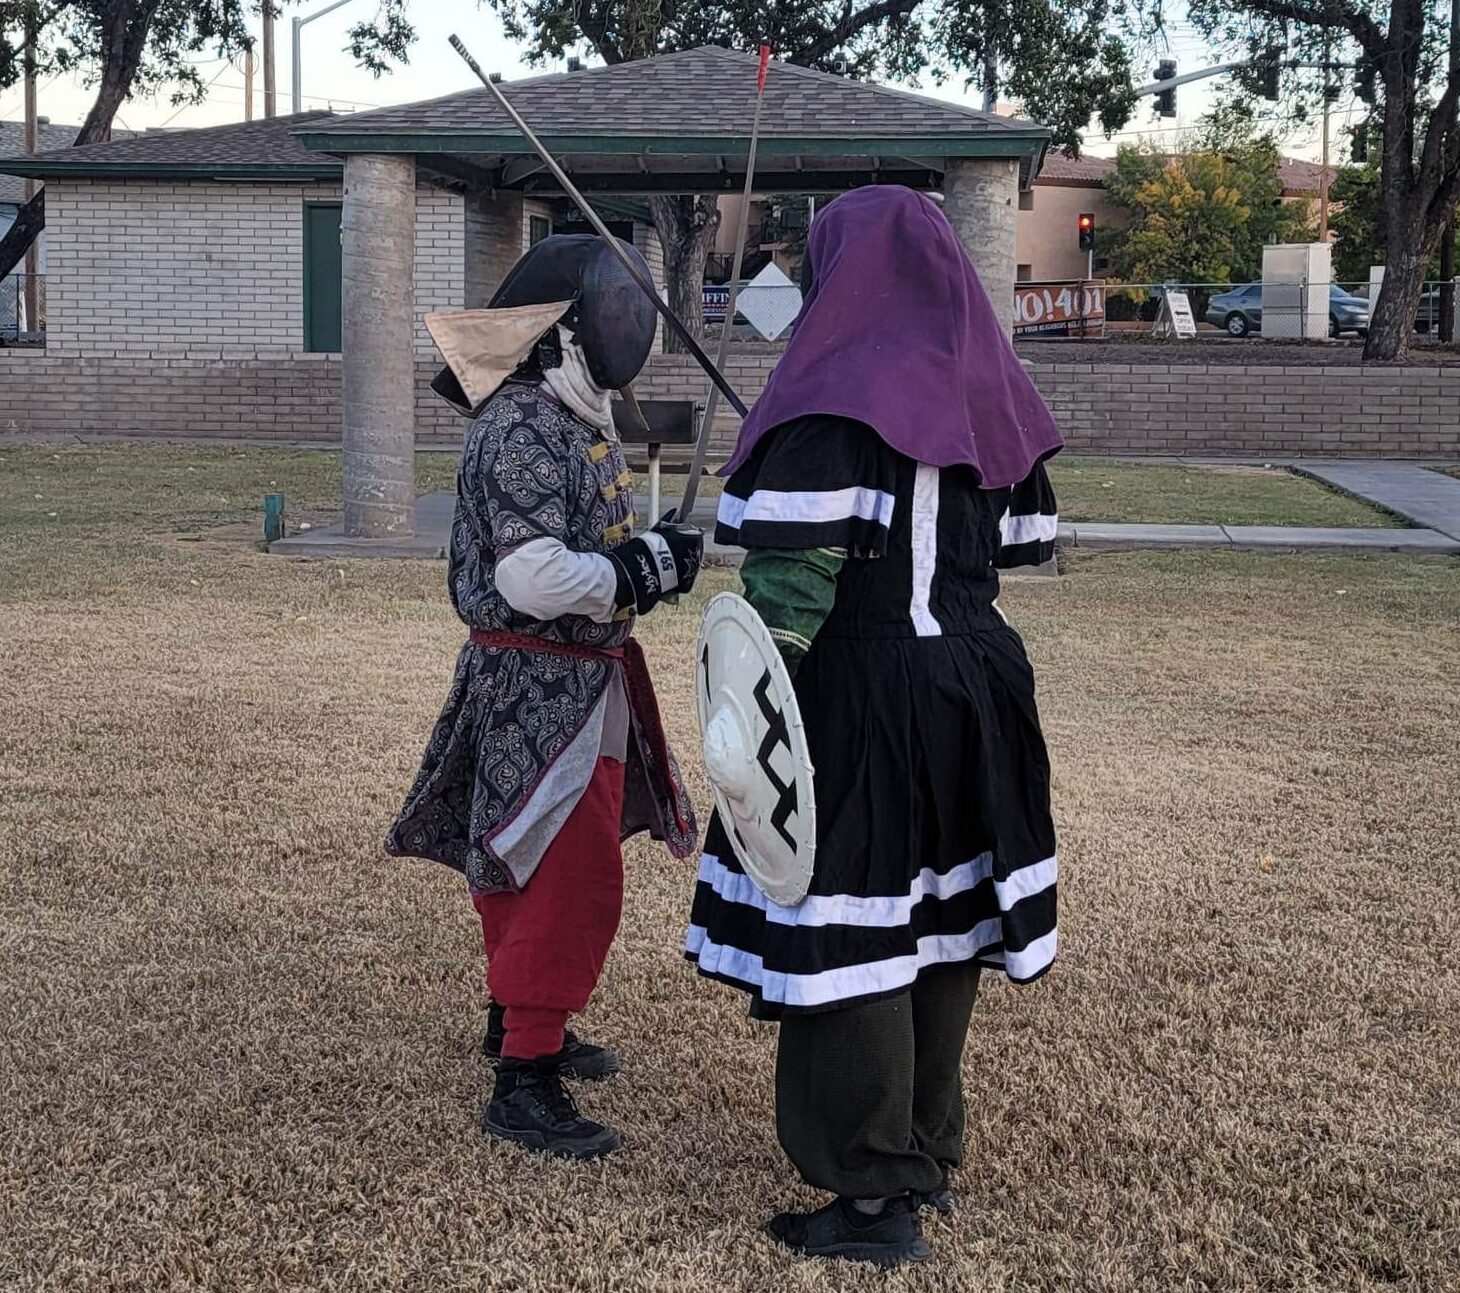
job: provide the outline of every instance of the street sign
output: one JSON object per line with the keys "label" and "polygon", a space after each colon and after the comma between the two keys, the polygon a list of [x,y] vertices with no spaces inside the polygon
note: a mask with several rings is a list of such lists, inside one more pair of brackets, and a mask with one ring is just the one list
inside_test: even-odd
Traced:
{"label": "street sign", "polygon": [[1152,334],[1159,338],[1168,338],[1174,335],[1179,338],[1194,338],[1197,334],[1197,326],[1189,297],[1185,291],[1167,290],[1163,293],[1162,304]]}
{"label": "street sign", "polygon": [[1105,283],[1100,280],[1016,284],[1015,293],[1014,332],[1016,336],[1099,336],[1104,334],[1105,314]]}

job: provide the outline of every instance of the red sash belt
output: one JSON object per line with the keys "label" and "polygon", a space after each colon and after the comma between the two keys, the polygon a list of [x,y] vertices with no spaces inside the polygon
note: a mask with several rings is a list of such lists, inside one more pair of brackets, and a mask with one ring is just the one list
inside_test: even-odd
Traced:
{"label": "red sash belt", "polygon": [[605,659],[624,660],[628,652],[626,646],[612,647],[595,647],[583,644],[567,643],[533,635],[519,634],[504,630],[488,630],[475,628],[470,631],[470,639],[473,644],[482,646],[515,649],[565,656],[580,659]]}

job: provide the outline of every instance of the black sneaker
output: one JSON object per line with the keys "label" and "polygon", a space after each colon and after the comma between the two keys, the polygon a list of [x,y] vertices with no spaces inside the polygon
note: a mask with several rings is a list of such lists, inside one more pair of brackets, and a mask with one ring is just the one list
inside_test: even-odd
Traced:
{"label": "black sneaker", "polygon": [[540,1061],[502,1060],[492,1098],[482,1114],[482,1129],[488,1134],[549,1155],[584,1160],[601,1157],[621,1147],[620,1137],[613,1130],[582,1116],[565,1087],[551,1057]]}
{"label": "black sneaker", "polygon": [[[600,1080],[616,1075],[621,1068],[618,1056],[610,1049],[582,1041],[571,1030],[565,1030],[563,1047],[553,1057],[561,1077],[585,1080]],[[482,1043],[482,1051],[490,1061],[500,1062],[505,1033],[504,1008],[492,1001],[488,1008],[487,1028]]]}
{"label": "black sneaker", "polygon": [[909,1262],[922,1262],[932,1257],[932,1247],[923,1236],[918,1204],[910,1195],[889,1200],[880,1213],[870,1215],[859,1212],[849,1200],[839,1198],[811,1213],[780,1213],[769,1222],[765,1230],[774,1239],[801,1255],[866,1262],[889,1268]]}
{"label": "black sneaker", "polygon": [[945,1165],[942,1181],[936,1188],[930,1191],[915,1193],[914,1197],[920,1209],[930,1209],[944,1216],[952,1215],[956,1207],[956,1197],[950,1183],[948,1172]]}

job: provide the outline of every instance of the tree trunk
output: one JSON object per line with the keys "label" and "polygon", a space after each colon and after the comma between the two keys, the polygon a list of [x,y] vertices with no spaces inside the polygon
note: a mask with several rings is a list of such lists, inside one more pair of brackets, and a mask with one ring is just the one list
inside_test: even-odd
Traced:
{"label": "tree trunk", "polygon": [[45,227],[45,192],[43,188],[29,201],[20,207],[12,227],[0,240],[0,279],[4,279],[24,257],[27,251]]}
{"label": "tree trunk", "polygon": [[123,69],[108,69],[104,71],[102,80],[98,88],[97,97],[74,142],[74,146],[110,141],[115,117],[128,96],[132,77],[128,75],[124,82],[122,78]]}
{"label": "tree trunk", "polygon": [[[718,202],[714,195],[651,196],[650,207],[664,253],[666,283],[670,307],[697,340],[704,336],[703,297],[704,272],[720,221]],[[683,344],[671,329],[665,331],[665,347],[671,353],[684,353]]]}
{"label": "tree trunk", "polygon": [[1423,239],[1417,235],[1407,241],[1391,232],[1382,287],[1373,311],[1364,350],[1364,360],[1390,360],[1401,356],[1408,350],[1430,253],[1422,245]]}

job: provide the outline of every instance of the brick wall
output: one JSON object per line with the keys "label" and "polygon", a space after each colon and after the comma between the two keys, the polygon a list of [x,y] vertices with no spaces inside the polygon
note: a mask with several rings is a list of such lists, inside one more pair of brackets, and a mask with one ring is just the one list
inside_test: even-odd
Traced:
{"label": "brick wall", "polygon": [[1247,457],[1284,456],[1460,459],[1460,367],[1305,367],[1040,364],[1030,365],[1031,375],[1051,406],[1072,450],[1121,454],[1180,454]]}
{"label": "brick wall", "polygon": [[[304,343],[303,244],[305,203],[341,201],[339,184],[257,184],[55,181],[46,187],[49,237],[47,348],[53,354],[99,358],[126,353],[173,357],[285,357],[300,354]],[[433,352],[420,319],[428,309],[461,307],[464,289],[464,209],[460,195],[424,185],[417,192],[416,350],[419,357]]]}
{"label": "brick wall", "polygon": [[[1102,367],[1038,364],[1030,369],[1059,418],[1071,449],[1085,452],[1263,457],[1385,457],[1460,460],[1460,368],[1238,368],[1191,366]],[[238,438],[339,442],[340,362],[338,356],[306,355],[220,359],[129,355],[95,358],[0,348],[0,434]],[[427,389],[438,362],[417,356],[417,435],[422,444],[459,444],[465,423]],[[637,385],[642,397],[703,399],[706,383],[693,360],[681,356],[656,355]],[[775,360],[777,348],[746,346],[732,352],[728,376],[747,401],[757,396]],[[738,422],[727,414],[718,421],[717,454],[724,456]]]}

